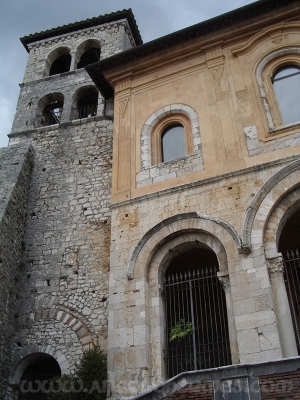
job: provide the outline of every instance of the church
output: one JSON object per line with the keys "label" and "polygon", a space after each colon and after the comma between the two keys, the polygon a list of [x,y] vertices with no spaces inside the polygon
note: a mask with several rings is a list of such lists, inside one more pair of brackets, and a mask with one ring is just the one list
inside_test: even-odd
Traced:
{"label": "church", "polygon": [[131,9],[119,11],[23,37],[21,41],[29,55],[7,148],[0,149],[0,394],[6,400],[47,399],[46,392],[34,397],[24,389],[24,382],[49,379],[54,376],[72,373],[84,350],[97,343],[107,353],[108,371],[107,399],[146,399],[259,400],[300,398],[300,82],[300,0],[260,0],[248,5],[144,44]]}

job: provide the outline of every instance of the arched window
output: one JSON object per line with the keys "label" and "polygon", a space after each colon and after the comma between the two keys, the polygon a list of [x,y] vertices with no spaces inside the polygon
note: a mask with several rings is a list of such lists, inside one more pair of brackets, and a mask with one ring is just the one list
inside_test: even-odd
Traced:
{"label": "arched window", "polygon": [[88,65],[96,62],[99,61],[100,57],[100,48],[92,48],[88,50],[87,50],[81,57],[79,62],[76,69],[83,68]]}
{"label": "arched window", "polygon": [[193,144],[193,140],[190,120],[188,117],[182,114],[174,114],[160,120],[155,126],[152,131],[152,165],[170,161],[192,154],[194,153]]}
{"label": "arched window", "polygon": [[74,99],[72,115],[72,119],[79,119],[92,117],[97,115],[98,100],[99,92],[96,87],[92,86],[88,86],[79,89],[75,94]]}
{"label": "arched window", "polygon": [[288,65],[290,66],[285,66],[277,70],[274,75],[272,80],[273,82],[273,86],[281,115],[283,123],[285,125],[300,121],[300,69],[298,66]]}
{"label": "arched window", "polygon": [[45,126],[59,124],[60,122],[63,110],[64,96],[59,93],[54,93],[44,97],[44,98],[39,101],[38,106],[39,111],[38,112],[36,125],[40,127],[41,126]]}
{"label": "arched window", "polygon": [[184,129],[183,125],[179,124],[173,124],[164,129],[161,136],[162,156],[162,162],[164,162],[172,160],[186,156],[186,149],[185,140]]}
{"label": "arched window", "polygon": [[169,378],[185,371],[207,369],[231,364],[231,357],[229,337],[225,293],[217,275],[218,267],[218,261],[216,255],[207,245],[201,244],[201,248],[190,249],[179,255],[172,260],[165,274],[164,293],[166,324],[166,340],[165,359]]}
{"label": "arched window", "polygon": [[[21,383],[23,381],[22,387],[24,388],[23,393],[21,392],[19,396],[19,400],[47,400],[47,391],[49,387],[49,380],[61,375],[61,370],[58,363],[53,357],[49,356],[45,356],[40,358],[29,365],[24,372],[21,379]],[[38,383],[41,382],[46,381],[48,382],[41,385]]]}
{"label": "arched window", "polygon": [[62,55],[59,57],[52,63],[49,74],[50,76],[70,71],[71,55],[67,54],[63,55]]}
{"label": "arched window", "polygon": [[77,60],[79,60],[77,65],[77,69],[83,68],[88,65],[96,62],[100,60],[100,44],[97,40],[91,39],[84,42],[80,45],[79,46],[77,50]]}

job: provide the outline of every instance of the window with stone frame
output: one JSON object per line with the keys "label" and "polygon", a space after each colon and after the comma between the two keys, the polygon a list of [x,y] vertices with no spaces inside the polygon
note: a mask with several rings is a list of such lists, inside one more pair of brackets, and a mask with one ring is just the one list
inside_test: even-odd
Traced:
{"label": "window with stone frame", "polygon": [[258,66],[256,73],[256,77],[263,107],[265,116],[265,120],[267,127],[266,137],[284,133],[294,133],[294,129],[299,129],[300,119],[300,108],[299,104],[300,98],[300,48],[283,49],[275,52],[265,57]]}
{"label": "window with stone frame", "polygon": [[276,99],[281,116],[282,123],[286,125],[300,121],[300,67],[296,65],[288,65],[278,69],[274,74],[272,81]]}
{"label": "window with stone frame", "polygon": [[165,118],[158,122],[154,128],[152,134],[152,165],[170,161],[180,158],[193,153],[193,144],[191,126],[189,118],[182,114],[172,115]]}

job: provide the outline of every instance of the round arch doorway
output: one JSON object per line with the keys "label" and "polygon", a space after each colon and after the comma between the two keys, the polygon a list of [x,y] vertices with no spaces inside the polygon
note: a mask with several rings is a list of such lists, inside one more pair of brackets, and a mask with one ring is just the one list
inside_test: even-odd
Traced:
{"label": "round arch doorway", "polygon": [[282,254],[284,266],[284,277],[293,323],[298,352],[300,356],[300,208],[288,218],[281,232],[278,245],[278,251]]}
{"label": "round arch doorway", "polygon": [[190,249],[174,257],[166,270],[163,292],[164,296],[166,323],[166,347],[164,354],[169,379],[182,372],[186,371],[213,368],[232,364],[231,356],[225,293],[217,274],[219,267],[216,255],[207,245],[202,244],[201,247]]}
{"label": "round arch doorway", "polygon": [[59,365],[55,359],[49,355],[44,355],[37,358],[29,364],[22,374],[20,387],[19,400],[47,400],[47,394],[49,387],[49,381],[53,378],[61,375],[61,370]]}

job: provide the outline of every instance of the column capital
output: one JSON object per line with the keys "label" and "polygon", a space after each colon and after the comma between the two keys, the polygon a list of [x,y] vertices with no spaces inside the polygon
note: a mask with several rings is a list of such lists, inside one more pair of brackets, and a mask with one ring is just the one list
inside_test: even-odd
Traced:
{"label": "column capital", "polygon": [[274,257],[270,258],[267,259],[268,267],[268,268],[270,275],[277,274],[275,275],[283,274],[284,270],[284,268],[283,259],[281,253],[279,256],[279,254]]}
{"label": "column capital", "polygon": [[231,288],[229,274],[223,274],[220,270],[217,274],[218,278],[222,285],[225,292],[225,293],[229,293],[231,292]]}

